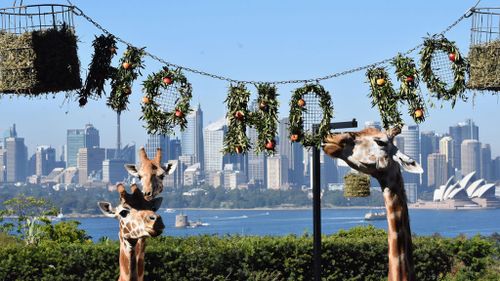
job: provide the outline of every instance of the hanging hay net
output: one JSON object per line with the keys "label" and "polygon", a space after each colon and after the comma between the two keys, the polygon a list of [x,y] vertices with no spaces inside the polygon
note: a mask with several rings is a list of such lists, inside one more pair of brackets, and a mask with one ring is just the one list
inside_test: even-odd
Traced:
{"label": "hanging hay net", "polygon": [[160,95],[156,97],[155,96],[155,100],[158,104],[160,109],[164,112],[171,112],[175,110],[175,105],[179,102],[181,95],[182,88],[180,82],[175,82],[170,85],[164,88],[160,87]]}
{"label": "hanging hay net", "polygon": [[473,10],[471,33],[471,44],[469,52],[470,72],[470,76],[468,84],[468,88],[486,91],[500,91],[500,8],[478,8]]}
{"label": "hanging hay net", "polygon": [[344,176],[344,197],[366,197],[370,196],[370,178],[368,175],[357,172],[350,172]]}
{"label": "hanging hay net", "polygon": [[437,50],[432,54],[431,67],[432,71],[436,77],[442,84],[445,88],[446,91],[450,91],[453,87],[455,83],[454,77],[453,66],[453,62],[449,58],[449,54],[442,50]]}
{"label": "hanging hay net", "polygon": [[1,23],[0,36],[0,93],[35,95],[47,93],[79,89],[81,85],[79,60],[77,54],[77,40],[73,27],[73,7],[69,6],[51,4],[49,5],[31,5],[0,9],[0,19]]}

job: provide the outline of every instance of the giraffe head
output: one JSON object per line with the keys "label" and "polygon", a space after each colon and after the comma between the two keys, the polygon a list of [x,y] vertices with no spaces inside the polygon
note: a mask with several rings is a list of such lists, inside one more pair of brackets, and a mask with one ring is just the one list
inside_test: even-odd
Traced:
{"label": "giraffe head", "polygon": [[348,132],[328,135],[324,140],[323,150],[327,154],[333,157],[342,159],[351,167],[354,169],[378,178],[382,175],[386,174],[389,170],[401,167],[405,170],[412,173],[422,173],[423,171],[421,167],[417,162],[407,155],[401,152],[393,143],[394,137],[401,132],[401,128],[397,127],[383,132],[373,128],[368,128],[358,132]]}
{"label": "giraffe head", "polygon": [[141,191],[134,184],[132,187],[132,193],[128,194],[122,184],[119,184],[117,188],[120,195],[120,204],[115,208],[108,202],[97,202],[100,209],[106,216],[116,218],[120,221],[120,235],[125,239],[138,239],[148,237],[155,237],[160,235],[165,227],[162,221],[162,217],[154,212],[159,209],[162,201],[161,197],[155,198],[147,201]]}
{"label": "giraffe head", "polygon": [[160,148],[157,149],[156,155],[154,159],[149,159],[143,146],[139,151],[140,164],[138,169],[135,164],[126,164],[125,167],[129,174],[140,179],[142,186],[142,191],[146,199],[147,200],[151,200],[160,193],[162,192],[163,188],[163,180],[165,176],[172,174],[175,170],[177,165],[175,161],[172,161],[167,164],[167,166],[162,165],[161,158],[162,152]]}

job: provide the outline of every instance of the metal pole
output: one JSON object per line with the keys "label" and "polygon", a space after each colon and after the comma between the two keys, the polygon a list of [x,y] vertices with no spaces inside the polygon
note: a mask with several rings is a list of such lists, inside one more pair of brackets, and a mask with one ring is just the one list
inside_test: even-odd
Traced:
{"label": "metal pole", "polygon": [[[312,175],[313,179],[312,181],[313,203],[313,253],[314,267],[313,265],[314,279],[316,281],[321,281],[321,214],[321,190],[320,183],[321,185],[320,164],[320,152],[319,147],[315,146],[314,145],[312,153]],[[317,125],[313,126],[313,131],[317,133]]]}
{"label": "metal pole", "polygon": [[[313,269],[314,281],[321,281],[321,266],[322,262],[321,255],[321,184],[320,161],[320,150],[318,146],[313,146],[312,151],[312,182],[313,204]],[[352,128],[358,126],[356,119],[351,120],[353,121],[330,123],[330,129]],[[314,134],[318,134],[319,124],[313,124],[312,130]]]}

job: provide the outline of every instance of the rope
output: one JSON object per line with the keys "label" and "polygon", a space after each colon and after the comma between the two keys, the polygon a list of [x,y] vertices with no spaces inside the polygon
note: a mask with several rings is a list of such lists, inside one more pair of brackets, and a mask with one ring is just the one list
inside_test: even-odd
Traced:
{"label": "rope", "polygon": [[[275,85],[282,84],[292,84],[317,83],[321,81],[343,76],[386,64],[392,61],[396,56],[389,58],[370,64],[330,74],[316,78],[291,80],[267,81],[239,80],[224,76],[210,73],[201,70],[179,65],[168,61],[145,50],[145,55],[167,66],[204,76],[232,83],[251,84],[271,84]],[[98,29],[108,35],[114,36],[117,41],[127,46],[134,47],[132,44],[114,35],[85,13],[78,7],[72,4],[70,0],[67,0],[69,4],[73,7],[73,11],[75,15],[80,16],[84,18]],[[481,0],[478,0],[476,4],[470,8],[459,18],[440,33],[433,35],[433,37],[442,36],[453,28],[464,19],[470,17]],[[408,55],[412,53],[423,46],[423,42],[414,47],[402,53],[402,55]]]}

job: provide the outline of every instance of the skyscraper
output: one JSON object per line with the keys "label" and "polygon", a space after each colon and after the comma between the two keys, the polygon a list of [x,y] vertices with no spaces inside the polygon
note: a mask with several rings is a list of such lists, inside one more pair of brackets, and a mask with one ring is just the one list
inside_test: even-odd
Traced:
{"label": "skyscraper", "polygon": [[428,169],[428,156],[433,153],[437,153],[439,150],[439,143],[440,137],[433,131],[429,131],[425,132],[421,132],[420,146],[421,148],[421,164],[424,171],[422,175],[422,185],[427,187],[428,181],[428,174],[429,176]]}
{"label": "skyscraper", "polygon": [[480,174],[481,178],[491,181],[493,180],[492,173],[492,163],[491,148],[490,144],[483,144],[481,148],[481,157],[480,170]]}
{"label": "skyscraper", "polygon": [[[400,135],[404,141],[404,149],[399,149],[412,158],[417,162],[422,163],[420,159],[420,152],[419,127],[416,125],[412,125],[403,127]],[[414,183],[419,185],[420,181],[420,175],[416,174],[412,174],[407,172],[403,172],[404,182],[407,183]]]}
{"label": "skyscraper", "polygon": [[302,144],[298,142],[291,142],[289,138],[289,131],[288,129],[289,121],[288,117],[280,120],[279,124],[279,128],[278,153],[286,158],[287,160],[288,175],[288,180],[291,185],[300,186],[304,181],[304,177],[303,148]]}
{"label": "skyscraper", "polygon": [[89,176],[93,176],[97,178],[102,178],[103,161],[105,160],[105,148],[91,147],[93,148],[80,148],[77,155],[77,165],[79,177],[79,184],[86,184],[89,180]]}
{"label": "skyscraper", "polygon": [[282,189],[287,189],[288,187],[287,182],[288,184],[288,170],[287,165],[285,161],[287,157],[277,154],[267,157],[267,189],[273,189],[277,190]]}
{"label": "skyscraper", "polygon": [[481,147],[481,143],[477,140],[473,139],[467,139],[462,142],[461,147],[461,171],[462,175],[466,175],[474,171],[479,172],[480,170]]}
{"label": "skyscraper", "polygon": [[444,155],[445,156],[445,160],[447,164],[447,168],[448,174],[449,176],[454,175],[454,165],[453,167],[454,162],[455,148],[454,141],[450,136],[446,136],[442,138],[441,139],[439,143],[439,153]]}
{"label": "skyscraper", "polygon": [[67,132],[66,167],[77,167],[77,156],[79,148],[87,148],[100,147],[100,142],[99,131],[90,124],[86,124],[84,129],[68,129]]}
{"label": "skyscraper", "polygon": [[24,138],[14,137],[10,137],[5,139],[6,147],[6,182],[25,182],[27,176],[26,174],[28,157],[27,154],[27,148],[24,143]]}
{"label": "skyscraper", "polygon": [[[267,163],[265,153],[258,154],[252,149],[247,153],[248,161],[248,182],[258,187],[263,187],[266,182],[265,172]],[[258,136],[257,132],[255,128],[248,128],[248,136],[251,143],[255,144],[257,140]]]}
{"label": "skyscraper", "polygon": [[464,121],[466,122],[461,122],[454,126],[449,126],[449,133],[451,137],[455,140],[455,147],[454,149],[455,153],[455,157],[453,162],[454,164],[453,166],[458,169],[461,169],[461,145],[463,140],[470,139],[479,140],[479,129],[470,118]]}
{"label": "skyscraper", "polygon": [[56,166],[56,153],[55,149],[49,146],[39,146],[36,148],[35,157],[35,174],[38,176],[44,176],[49,174]]}
{"label": "skyscraper", "polygon": [[181,141],[177,138],[175,139],[171,139],[170,142],[168,157],[168,160],[178,160],[182,150],[181,145]]}
{"label": "skyscraper", "polygon": [[2,147],[0,147],[0,182],[5,182],[6,180],[6,149],[5,149]]}
{"label": "skyscraper", "polygon": [[204,146],[205,150],[204,157],[205,168],[205,172],[216,171],[223,171],[224,155],[222,151],[223,147],[224,136],[227,129],[226,122],[226,118],[222,118],[211,124],[205,127],[204,132]]}
{"label": "skyscraper", "polygon": [[182,149],[182,155],[193,155],[195,163],[200,163],[202,172],[204,169],[204,147],[203,124],[203,113],[199,104],[197,110],[192,112],[186,116],[187,122],[187,128],[183,131],[181,135]]}
{"label": "skyscraper", "polygon": [[428,165],[428,179],[427,186],[431,188],[437,188],[442,185],[445,184],[449,176],[448,172],[448,168],[446,160],[446,156],[444,154],[436,153],[429,154],[427,159]]}
{"label": "skyscraper", "polygon": [[122,182],[126,180],[128,176],[128,172],[124,169],[124,165],[128,163],[125,160],[121,159],[107,159],[102,162],[102,181],[106,183],[116,184],[118,182]]}
{"label": "skyscraper", "polygon": [[169,136],[165,135],[149,135],[148,138],[147,142],[144,148],[145,148],[146,153],[149,158],[154,158],[156,154],[158,148],[161,148],[162,152],[162,162],[166,162],[168,158],[169,145],[170,139],[169,141]]}

